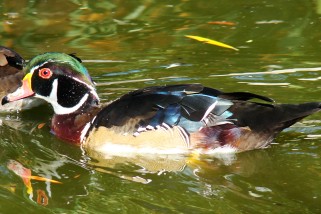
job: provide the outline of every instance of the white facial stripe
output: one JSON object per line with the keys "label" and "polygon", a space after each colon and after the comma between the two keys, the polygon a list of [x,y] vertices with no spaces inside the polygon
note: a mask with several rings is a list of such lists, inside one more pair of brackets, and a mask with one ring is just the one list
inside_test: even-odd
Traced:
{"label": "white facial stripe", "polygon": [[68,65],[68,62],[57,60],[50,59],[46,61],[41,64],[36,66],[31,69],[29,73],[33,74],[35,70],[43,66],[48,63],[53,62],[58,62],[67,63]]}
{"label": "white facial stripe", "polygon": [[49,97],[52,101],[57,103],[58,101],[57,95],[58,85],[58,79],[55,79],[52,84],[52,90],[49,96]]}
{"label": "white facial stripe", "polygon": [[35,70],[39,68],[40,67],[41,67],[46,64],[50,62],[51,62],[51,60],[47,60],[49,61],[46,61],[43,63],[32,68],[29,73],[33,74]]}
{"label": "white facial stripe", "polygon": [[50,103],[53,107],[55,113],[60,115],[64,114],[68,114],[74,112],[80,108],[85,102],[88,99],[89,95],[88,93],[85,94],[79,102],[78,104],[72,107],[64,107],[60,105],[59,105],[57,97],[58,81],[58,79],[55,79],[53,82],[52,86],[52,90],[49,96],[49,97],[44,96],[37,94],[36,93],[35,97],[41,98]]}

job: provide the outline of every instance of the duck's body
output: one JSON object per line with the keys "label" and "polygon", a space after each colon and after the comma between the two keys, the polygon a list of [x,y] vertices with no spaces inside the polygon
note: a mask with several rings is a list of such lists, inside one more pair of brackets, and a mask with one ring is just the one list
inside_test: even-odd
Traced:
{"label": "duck's body", "polygon": [[[279,132],[301,119],[319,110],[321,104],[316,102],[295,105],[287,104],[271,104],[272,99],[255,94],[243,92],[226,93],[197,84],[175,85],[145,88],[131,92],[104,106],[99,105],[99,99],[93,83],[86,70],[76,57],[59,53],[47,53],[38,56],[31,60],[26,68],[27,74],[23,81],[22,87],[7,96],[2,100],[3,104],[12,101],[32,96],[41,98],[52,104],[55,112],[52,121],[52,132],[61,139],[79,144],[89,151],[94,151],[102,154],[107,153],[126,153],[130,152],[143,153],[160,153],[165,154],[196,152],[209,153],[217,151],[230,151],[237,152],[267,147]],[[263,102],[250,102],[252,98],[259,99]]]}
{"label": "duck's body", "polygon": [[[299,105],[275,105],[264,103],[249,102],[248,99],[257,98],[263,101],[272,101],[268,98],[248,93],[225,93],[195,84],[176,85],[146,88],[134,91],[105,106],[92,106],[81,113],[76,113],[65,115],[54,115],[52,122],[52,130],[59,138],[81,144],[88,149],[104,153],[159,153],[163,154],[186,153],[196,150],[201,153],[224,152],[238,152],[267,147],[278,133],[303,118],[319,110],[321,103],[307,103]],[[212,104],[213,111],[207,111]],[[216,116],[212,113],[216,111]]]}

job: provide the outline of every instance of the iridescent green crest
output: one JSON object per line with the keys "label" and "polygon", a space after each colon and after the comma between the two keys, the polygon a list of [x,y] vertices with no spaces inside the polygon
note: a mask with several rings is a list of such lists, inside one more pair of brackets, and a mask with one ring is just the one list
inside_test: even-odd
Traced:
{"label": "iridescent green crest", "polygon": [[87,70],[80,61],[77,57],[70,55],[62,53],[56,52],[50,52],[39,55],[38,55],[30,60],[25,68],[25,72],[29,72],[35,69],[43,67],[49,67],[55,71],[57,73],[73,77],[85,82],[90,85],[94,85],[90,76]]}

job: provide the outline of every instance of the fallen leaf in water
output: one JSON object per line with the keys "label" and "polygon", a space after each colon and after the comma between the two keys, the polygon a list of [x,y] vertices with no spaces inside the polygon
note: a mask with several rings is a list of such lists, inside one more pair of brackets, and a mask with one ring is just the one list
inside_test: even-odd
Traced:
{"label": "fallen leaf in water", "polygon": [[53,183],[58,184],[62,184],[62,182],[51,179],[45,178],[46,177],[34,176],[30,176],[30,179],[41,181],[44,181]]}
{"label": "fallen leaf in water", "polygon": [[43,190],[39,189],[37,191],[37,203],[41,205],[46,206],[48,205],[48,197]]}
{"label": "fallen leaf in water", "polygon": [[39,129],[40,129],[44,127],[46,123],[41,123],[36,127]]}
{"label": "fallen leaf in water", "polygon": [[31,174],[31,170],[25,167],[20,163],[14,160],[9,160],[8,165],[7,163],[7,168],[11,170],[17,175],[22,178],[22,179],[24,183],[27,188],[27,192],[30,196],[31,195],[33,191],[31,183],[31,179],[41,181],[45,181],[57,184],[62,184],[61,182],[54,180],[38,176],[32,176]]}
{"label": "fallen leaf in water", "polygon": [[225,48],[232,49],[238,51],[238,49],[234,47],[221,42],[220,42],[210,39],[198,36],[189,35],[185,35],[185,37],[196,40],[202,42],[213,45]]}
{"label": "fallen leaf in water", "polygon": [[22,166],[23,165],[14,160],[9,160],[8,164],[7,165],[8,169],[12,170],[15,174],[22,178],[23,182],[27,188],[27,192],[29,195],[32,194],[32,190],[33,191],[30,179],[31,174],[31,170]]}
{"label": "fallen leaf in water", "polygon": [[237,23],[226,21],[212,21],[208,22],[208,24],[219,25],[220,25],[235,26],[236,24]]}

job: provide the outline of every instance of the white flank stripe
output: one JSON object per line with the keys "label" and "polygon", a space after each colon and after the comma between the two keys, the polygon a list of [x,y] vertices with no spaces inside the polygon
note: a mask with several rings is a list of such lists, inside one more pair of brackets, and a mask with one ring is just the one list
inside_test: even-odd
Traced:
{"label": "white flank stripe", "polygon": [[138,132],[134,132],[136,133],[133,133],[134,138],[135,137],[139,136],[140,133]]}
{"label": "white flank stripe", "polygon": [[146,128],[144,127],[140,127],[142,126],[138,127],[137,132],[142,132],[146,131]]}
{"label": "white flank stripe", "polygon": [[171,135],[173,135],[173,131],[171,127],[167,124],[166,123],[162,123],[162,125],[160,125],[166,129],[165,131],[168,132],[170,132]]}
{"label": "white flank stripe", "polygon": [[154,130],[156,128],[152,127],[154,126],[148,125],[147,124],[146,129],[150,130]]}
{"label": "white flank stripe", "polygon": [[217,99],[207,110],[204,115],[202,119],[200,120],[204,120],[208,115],[215,107],[218,102]]}
{"label": "white flank stripe", "polygon": [[91,125],[91,124],[89,121],[85,126],[81,132],[80,139],[81,143],[84,139],[84,138],[88,131]]}
{"label": "white flank stripe", "polygon": [[168,124],[164,123],[160,124],[165,128],[167,129],[171,129],[171,128]]}
{"label": "white flank stripe", "polygon": [[185,139],[185,141],[188,149],[190,146],[190,139],[188,133],[187,134],[186,130],[179,126],[176,127],[180,130],[180,133],[183,139]]}

